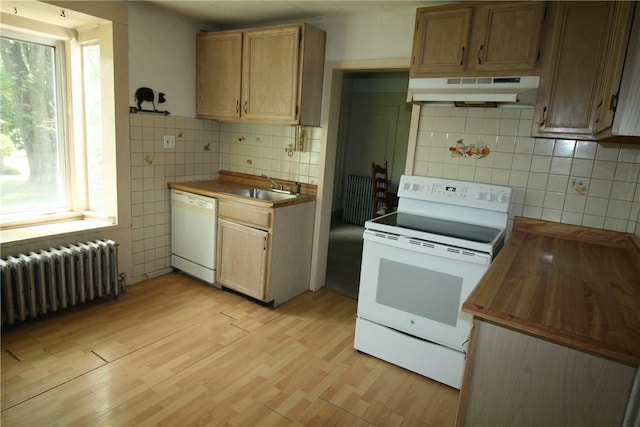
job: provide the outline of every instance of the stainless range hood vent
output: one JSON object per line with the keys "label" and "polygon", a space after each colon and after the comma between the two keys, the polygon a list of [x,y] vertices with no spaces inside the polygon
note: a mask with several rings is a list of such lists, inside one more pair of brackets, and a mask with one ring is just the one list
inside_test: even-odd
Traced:
{"label": "stainless range hood vent", "polygon": [[525,76],[521,77],[470,77],[448,78],[415,78],[409,80],[408,95],[407,102],[420,103],[453,103],[457,106],[494,106],[511,105],[530,106],[535,104],[539,82],[539,76]]}

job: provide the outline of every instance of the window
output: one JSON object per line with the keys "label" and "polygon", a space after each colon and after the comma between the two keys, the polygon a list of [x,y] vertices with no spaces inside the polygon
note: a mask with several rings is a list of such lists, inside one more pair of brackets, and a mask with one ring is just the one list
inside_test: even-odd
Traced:
{"label": "window", "polygon": [[46,213],[59,212],[69,209],[66,179],[68,168],[66,162],[63,130],[64,126],[60,123],[63,111],[59,94],[62,83],[61,77],[63,70],[59,59],[60,44],[50,40],[27,40],[2,36],[0,40],[0,75],[1,79],[0,106],[2,117],[0,124],[0,138],[2,145],[0,156],[0,192],[1,210],[4,217],[22,217],[34,212]]}
{"label": "window", "polygon": [[113,136],[113,99],[103,96],[103,90],[113,86],[113,82],[103,75],[104,67],[112,63],[101,48],[101,42],[104,31],[96,27],[79,32],[67,29],[60,34],[46,35],[3,29],[0,35],[0,151],[0,224],[5,228],[69,219],[98,218],[113,218],[116,210],[114,163],[105,165],[105,157],[114,159],[115,144]]}

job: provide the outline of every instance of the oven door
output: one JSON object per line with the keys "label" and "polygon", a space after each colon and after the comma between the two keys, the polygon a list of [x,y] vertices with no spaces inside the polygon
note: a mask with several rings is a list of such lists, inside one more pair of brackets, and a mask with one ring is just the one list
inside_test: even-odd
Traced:
{"label": "oven door", "polygon": [[358,316],[419,338],[428,340],[464,352],[472,324],[472,316],[461,311],[461,306],[487,269],[491,260],[489,255],[391,234],[365,230],[358,305]]}

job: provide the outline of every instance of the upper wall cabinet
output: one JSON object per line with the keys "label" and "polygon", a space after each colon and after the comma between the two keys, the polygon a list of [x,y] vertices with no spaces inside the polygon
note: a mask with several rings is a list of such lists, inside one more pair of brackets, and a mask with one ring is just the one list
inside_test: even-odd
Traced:
{"label": "upper wall cabinet", "polygon": [[469,38],[472,11],[471,7],[451,9],[440,9],[433,11],[429,7],[418,9],[416,19],[416,24],[414,36],[411,69],[411,77],[441,74],[459,73],[464,71]]}
{"label": "upper wall cabinet", "polygon": [[446,77],[521,74],[519,75],[538,74],[540,54],[540,44],[546,8],[545,2],[532,1],[530,2],[515,2],[479,3],[433,7],[425,7],[417,10],[413,47],[411,70],[411,77]]}
{"label": "upper wall cabinet", "polygon": [[606,1],[592,2],[553,2],[554,27],[551,42],[550,61],[542,74],[533,132],[534,136],[553,137],[570,137],[582,139],[598,139],[596,134],[610,130],[613,122],[623,66],[626,54],[634,2],[614,2]]}
{"label": "upper wall cabinet", "polygon": [[240,114],[240,102],[242,67],[242,32],[210,33],[202,33],[197,35],[196,44],[196,108],[198,117],[224,119],[237,119]]}
{"label": "upper wall cabinet", "polygon": [[295,24],[236,31],[197,34],[197,116],[203,118],[318,126],[320,119],[324,62],[325,32],[306,24]]}
{"label": "upper wall cabinet", "polygon": [[470,68],[480,71],[509,71],[532,70],[536,68],[540,54],[540,43],[546,6],[544,2],[536,1],[532,2],[503,2],[496,4],[481,4],[475,9],[474,31],[471,43],[470,58],[469,64]]}
{"label": "upper wall cabinet", "polygon": [[[632,2],[626,2],[619,6],[614,16],[612,36],[609,50],[610,56],[606,66],[600,94],[594,131],[598,140],[617,139],[621,136],[626,137],[634,137],[633,140],[625,137],[625,142],[640,142],[640,85],[640,8],[636,2],[634,15]],[[627,30],[631,33],[627,39]]]}

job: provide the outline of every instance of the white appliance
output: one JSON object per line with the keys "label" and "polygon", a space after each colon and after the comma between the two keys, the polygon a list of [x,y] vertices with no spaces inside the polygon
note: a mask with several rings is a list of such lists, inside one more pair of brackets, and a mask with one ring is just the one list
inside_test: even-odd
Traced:
{"label": "white appliance", "polygon": [[453,103],[458,106],[496,106],[500,105],[521,106],[531,106],[536,104],[537,90],[539,86],[539,76],[515,76],[513,77],[466,77],[444,78],[414,78],[409,80],[407,101],[421,103]]}
{"label": "white appliance", "polygon": [[215,284],[216,229],[217,225],[217,199],[203,196],[171,188],[171,266],[210,284]]}
{"label": "white appliance", "polygon": [[462,304],[477,284],[504,243],[512,190],[507,187],[426,177],[403,175],[399,183],[397,211],[365,222],[364,238],[354,348],[459,389],[461,385],[467,344],[472,324],[472,316],[461,311]]}

